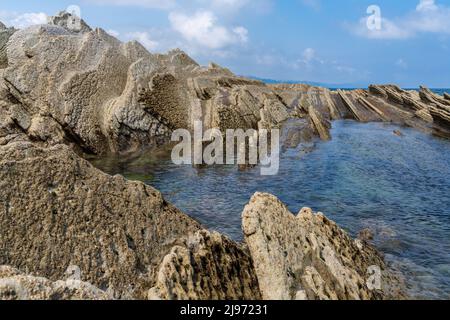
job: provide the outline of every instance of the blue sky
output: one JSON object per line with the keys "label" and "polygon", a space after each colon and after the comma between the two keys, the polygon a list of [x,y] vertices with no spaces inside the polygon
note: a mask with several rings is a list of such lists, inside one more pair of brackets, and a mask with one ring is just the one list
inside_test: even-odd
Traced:
{"label": "blue sky", "polygon": [[[22,28],[31,24],[43,22],[46,15],[51,15],[72,5],[80,6],[82,18],[93,27],[101,27],[124,41],[137,39],[153,52],[165,52],[171,48],[180,47],[202,64],[214,61],[229,68],[237,74],[284,80],[300,80],[341,84],[396,83],[404,87],[416,87],[420,84],[436,87],[450,87],[450,0],[406,0],[402,1],[382,0],[340,0],[190,0],[40,0],[2,0],[0,6],[0,20],[7,24]],[[372,30],[367,27],[367,20],[375,11],[367,12],[369,6],[374,4],[380,9],[379,28]]]}

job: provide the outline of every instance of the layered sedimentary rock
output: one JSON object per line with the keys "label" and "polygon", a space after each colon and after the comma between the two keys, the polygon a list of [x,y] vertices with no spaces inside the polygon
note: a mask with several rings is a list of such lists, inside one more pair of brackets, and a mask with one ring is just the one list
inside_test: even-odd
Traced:
{"label": "layered sedimentary rock", "polygon": [[[296,218],[273,196],[257,194],[243,212],[243,226],[249,250],[219,234],[206,231],[197,223],[166,202],[157,190],[142,184],[103,174],[78,156],[73,150],[96,154],[131,152],[167,142],[173,129],[192,129],[195,121],[202,120],[204,128],[249,129],[288,128],[286,147],[294,147],[304,140],[330,139],[330,121],[340,119],[354,119],[358,121],[384,121],[407,125],[432,133],[449,136],[449,96],[440,97],[423,87],[420,92],[402,90],[394,85],[372,86],[367,90],[335,91],[303,85],[266,85],[258,81],[235,76],[231,71],[214,64],[204,68],[178,49],[163,55],[150,53],[137,42],[122,43],[101,29],[92,29],[82,21],[79,30],[73,30],[73,17],[62,12],[47,24],[18,31],[0,26],[0,265],[9,265],[27,273],[4,267],[0,277],[8,280],[0,290],[1,298],[20,298],[23,291],[32,299],[76,298],[229,299],[376,299],[402,296],[389,287],[397,284],[397,279],[389,273],[380,255],[362,241],[354,241],[331,221],[304,208]],[[382,271],[382,290],[370,290],[367,280],[372,266]],[[72,266],[80,271],[79,283],[61,281]]]}
{"label": "layered sedimentary rock", "polygon": [[101,290],[88,283],[75,279],[71,279],[52,281],[45,278],[27,275],[14,268],[6,266],[0,266],[0,300],[110,300],[112,297],[104,291]]}
{"label": "layered sedimentary rock", "polygon": [[15,32],[15,28],[7,28],[4,24],[0,22],[0,69],[7,67],[8,63],[7,55],[6,50],[7,43],[12,34]]}
{"label": "layered sedimentary rock", "polygon": [[175,246],[164,259],[160,267],[155,287],[150,290],[148,299],[190,300],[232,300],[239,299],[250,300],[261,299],[258,282],[254,270],[252,260],[248,251],[239,246],[229,239],[215,232],[200,231],[189,238],[183,246]]}
{"label": "layered sedimentary rock", "polygon": [[[243,228],[245,239],[254,262],[263,299],[289,300],[294,299],[306,300],[327,299],[368,299],[399,298],[402,293],[394,291],[400,288],[394,274],[388,271],[382,258],[375,250],[361,241],[352,239],[333,222],[329,220],[321,213],[315,215],[310,208],[303,208],[297,216],[293,214],[274,196],[268,194],[256,193],[243,211]],[[374,270],[379,272],[379,279],[371,278],[371,274]]]}
{"label": "layered sedimentary rock", "polygon": [[[365,286],[364,269],[370,265],[378,266],[384,270],[385,266],[378,254],[362,243],[353,242],[342,230],[322,216],[314,216],[306,210],[297,218],[290,214],[284,206],[272,196],[257,194],[245,210],[243,223],[248,249],[219,234],[202,230],[198,224],[164,201],[159,192],[140,183],[126,181],[121,177],[112,177],[101,173],[65,146],[59,145],[49,148],[40,148],[29,142],[14,141],[0,147],[0,231],[0,264],[9,265],[37,276],[24,275],[7,268],[0,278],[0,292],[3,299],[88,299],[121,298],[178,299],[288,299],[293,297],[308,299],[366,299],[387,297],[385,292],[370,293]],[[69,275],[69,281],[60,282]]]}
{"label": "layered sedimentary rock", "polygon": [[77,144],[86,152],[97,154],[112,152],[117,153],[131,152],[137,149],[167,142],[171,130],[178,128],[192,129],[194,121],[201,120],[205,127],[236,128],[270,128],[283,122],[290,115],[282,102],[272,91],[260,82],[234,76],[230,71],[213,64],[208,67],[201,67],[181,50],[174,50],[165,55],[151,54],[136,42],[122,43],[101,29],[92,30],[81,20],[82,27],[78,33],[72,31],[69,13],[62,13],[49,20],[49,25],[34,26],[14,33],[6,48],[8,63],[3,75],[5,89],[23,108],[27,117],[40,122],[44,121]]}
{"label": "layered sedimentary rock", "polygon": [[[371,85],[368,90],[352,90],[346,91],[340,90],[334,91],[302,85],[273,85],[272,87],[288,106],[296,108],[297,112],[294,116],[305,118],[311,116],[310,107],[322,116],[322,123],[332,120],[341,119],[352,119],[363,122],[374,121],[381,121],[410,126],[427,132],[441,135],[445,137],[450,137],[448,117],[449,103],[447,99],[432,92],[425,87],[421,87],[420,91],[406,91],[394,85]],[[325,136],[317,131],[318,136]]]}
{"label": "layered sedimentary rock", "polygon": [[372,86],[369,90],[335,91],[303,85],[266,85],[258,81],[235,76],[231,71],[212,63],[207,67],[202,67],[180,50],[174,50],[166,54],[151,54],[136,42],[122,43],[101,29],[92,29],[81,19],[79,31],[74,32],[72,15],[65,13],[49,19],[49,25],[36,26],[16,32],[11,36],[11,31],[6,32],[11,39],[6,46],[8,66],[3,72],[4,81],[1,85],[20,108],[21,117],[30,119],[25,124],[33,123],[31,133],[28,126],[22,127],[32,138],[42,140],[50,145],[57,143],[72,143],[86,152],[95,154],[131,152],[167,142],[173,129],[192,129],[195,121],[202,121],[205,130],[214,127],[222,129],[260,129],[281,128],[287,119],[305,119],[308,123],[307,131],[313,130],[314,135],[324,140],[329,139],[330,121],[345,118],[361,121],[386,121],[413,126],[431,132],[445,133],[448,128],[448,100],[422,90],[420,94],[405,91],[395,86]]}
{"label": "layered sedimentary rock", "polygon": [[177,242],[200,229],[199,224],[166,202],[158,191],[141,183],[127,181],[121,176],[111,177],[95,169],[66,146],[58,145],[48,148],[40,148],[29,142],[15,141],[0,147],[0,265],[9,265],[55,281],[61,279],[69,266],[77,266],[81,273],[81,280],[89,282],[101,289],[108,289],[112,296],[120,298],[144,298],[154,283],[156,270],[162,259]]}

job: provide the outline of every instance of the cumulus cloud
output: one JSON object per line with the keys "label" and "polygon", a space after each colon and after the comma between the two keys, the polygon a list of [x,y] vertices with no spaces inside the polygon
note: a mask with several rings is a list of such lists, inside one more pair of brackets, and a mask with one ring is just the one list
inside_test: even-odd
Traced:
{"label": "cumulus cloud", "polygon": [[170,9],[176,6],[176,0],[89,0],[89,4],[109,5],[126,6],[136,6],[148,8],[166,9]]}
{"label": "cumulus cloud", "polygon": [[23,29],[28,27],[32,25],[43,24],[47,23],[48,19],[47,14],[41,12],[33,13],[35,12],[29,13],[24,13],[20,14],[15,12],[3,11],[0,14],[0,19],[4,21],[7,25],[12,26],[19,29]]}
{"label": "cumulus cloud", "polygon": [[346,27],[350,29],[353,33],[359,36],[371,39],[407,39],[423,33],[431,33],[450,34],[450,7],[437,4],[435,0],[420,0],[414,10],[401,17],[394,19],[381,18],[381,29],[370,30],[367,26],[367,17],[361,18],[357,24],[347,24]]}
{"label": "cumulus cloud", "polygon": [[169,15],[169,20],[173,29],[181,35],[188,43],[199,45],[211,49],[219,49],[234,44],[248,42],[248,30],[240,26],[232,28],[231,29],[219,24],[216,16],[213,12],[201,10],[192,15],[176,12],[171,12]]}

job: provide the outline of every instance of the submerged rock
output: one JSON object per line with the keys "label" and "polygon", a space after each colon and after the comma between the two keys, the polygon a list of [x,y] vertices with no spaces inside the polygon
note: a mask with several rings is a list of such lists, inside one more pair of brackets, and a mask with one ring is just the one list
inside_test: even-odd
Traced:
{"label": "submerged rock", "polygon": [[405,135],[399,130],[395,130],[393,131],[394,135],[395,135],[399,137],[403,137]]}
{"label": "submerged rock", "polygon": [[[263,299],[279,299],[283,300],[300,299],[374,299],[397,298],[402,296],[399,283],[393,273],[388,270],[381,256],[372,247],[352,239],[333,222],[329,220],[322,214],[314,214],[310,208],[303,208],[297,216],[293,215],[276,197],[268,194],[256,193],[243,211],[243,229],[246,241],[253,259]],[[378,282],[379,286],[373,284]]]}

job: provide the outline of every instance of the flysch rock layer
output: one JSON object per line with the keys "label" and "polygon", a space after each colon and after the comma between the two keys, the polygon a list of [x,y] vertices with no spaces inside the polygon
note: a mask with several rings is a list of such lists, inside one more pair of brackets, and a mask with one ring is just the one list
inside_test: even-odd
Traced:
{"label": "flysch rock layer", "polygon": [[210,232],[203,230],[190,237],[184,246],[175,246],[162,262],[157,278],[156,286],[149,291],[149,299],[204,300],[237,300],[260,300],[261,296],[251,257],[246,249],[236,246],[233,241],[215,232]]}
{"label": "flysch rock layer", "polygon": [[[266,85],[261,82],[236,76],[232,72],[213,63],[206,67],[200,66],[182,51],[174,50],[164,55],[150,53],[137,42],[122,43],[101,29],[92,29],[82,21],[80,30],[73,32],[71,15],[62,13],[50,19],[48,24],[17,31],[0,26],[0,265],[9,265],[26,273],[23,277],[46,277],[49,286],[63,278],[68,268],[74,266],[80,270],[80,280],[90,283],[114,298],[209,299],[307,298],[312,299],[375,299],[401,296],[386,289],[390,283],[396,287],[396,280],[383,272],[383,290],[369,290],[365,286],[366,269],[370,263],[387,271],[378,253],[362,243],[353,241],[341,229],[321,215],[312,215],[308,209],[297,218],[272,197],[256,195],[244,213],[244,229],[249,249],[215,233],[208,233],[197,223],[166,202],[156,190],[142,184],[103,174],[81,158],[74,151],[100,155],[107,153],[128,153],[167,142],[173,129],[181,128],[192,129],[195,121],[202,121],[205,129],[216,127],[223,129],[265,129],[291,126],[288,136],[290,147],[315,138],[330,139],[330,120],[353,119],[360,121],[385,121],[409,126],[450,138],[448,113],[449,99],[422,87],[420,92],[402,90],[395,85],[372,86],[367,90],[335,91],[303,85]],[[261,220],[252,220],[251,215],[260,215]]]}
{"label": "flysch rock layer", "polygon": [[[297,216],[293,214],[275,197],[268,194],[256,193],[243,211],[243,228],[245,239],[253,259],[263,299],[288,300],[296,299],[303,300],[338,300],[347,300],[395,298],[401,297],[401,285],[396,275],[388,271],[382,258],[373,248],[362,242],[351,238],[333,222],[329,220],[321,213],[315,215],[310,208],[303,208]],[[380,287],[370,285],[370,270],[380,270]]]}
{"label": "flysch rock layer", "polygon": [[40,148],[29,142],[14,141],[0,148],[0,265],[8,265],[56,281],[61,279],[69,266],[77,266],[81,273],[81,280],[88,282],[103,290],[108,289],[115,298],[143,298],[147,296],[147,292],[154,284],[156,269],[164,257],[179,240],[200,229],[199,224],[166,202],[158,191],[141,183],[127,181],[121,176],[114,177],[104,174],[79,157],[68,146],[58,145],[48,148]]}
{"label": "flysch rock layer", "polygon": [[212,63],[207,67],[200,66],[182,51],[174,50],[166,54],[151,54],[137,42],[122,43],[101,29],[91,29],[83,20],[79,32],[73,32],[71,15],[61,12],[58,16],[50,18],[48,25],[35,26],[19,31],[2,31],[2,37],[6,54],[1,85],[16,105],[20,105],[20,117],[28,119],[21,128],[25,131],[30,130],[29,124],[34,124],[29,135],[50,144],[71,142],[86,152],[95,154],[114,153],[126,153],[167,142],[173,129],[192,129],[195,121],[202,121],[205,130],[210,128],[231,129],[261,129],[280,128],[287,119],[306,119],[308,123],[307,131],[313,130],[315,135],[324,140],[329,139],[330,120],[347,118],[362,121],[385,121],[408,125],[427,131],[446,135],[448,131],[448,100],[432,93],[423,88],[420,93],[405,91],[395,86],[371,86],[369,90],[335,91],[303,85],[266,85],[259,81],[236,76],[229,70]]}
{"label": "flysch rock layer", "polygon": [[[234,128],[264,128],[278,125],[288,117],[289,113],[276,94],[260,82],[237,77],[228,70],[214,64],[207,67],[201,67],[181,50],[174,50],[165,55],[150,53],[137,42],[122,43],[101,29],[92,30],[86,25],[81,32],[75,33],[67,26],[70,15],[62,13],[58,16],[51,18],[48,25],[39,25],[15,32],[6,44],[7,66],[3,71],[4,86],[11,97],[23,107],[23,116],[35,121],[44,122],[87,152],[96,154],[133,152],[137,149],[167,142],[171,130],[178,128],[192,129],[194,121],[201,120],[205,127]],[[41,136],[47,136],[49,132],[42,132]],[[41,126],[40,131],[45,131],[45,126]]]}

